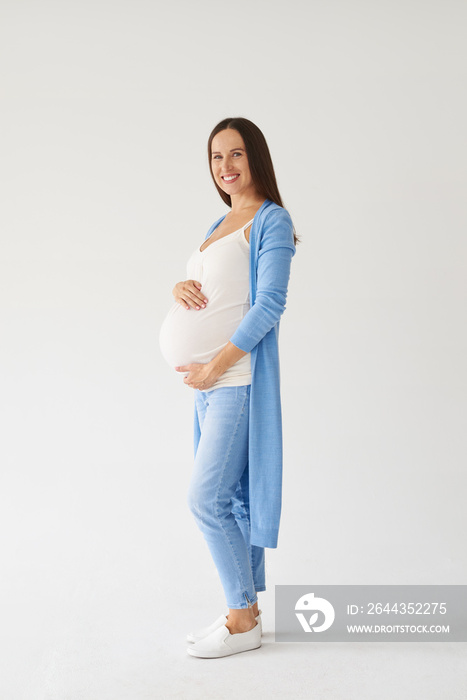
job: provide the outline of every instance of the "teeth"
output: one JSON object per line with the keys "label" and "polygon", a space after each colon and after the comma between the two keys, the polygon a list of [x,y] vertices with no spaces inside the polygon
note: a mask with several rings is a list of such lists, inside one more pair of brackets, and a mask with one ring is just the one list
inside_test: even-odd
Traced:
{"label": "teeth", "polygon": [[232,176],[224,176],[223,180],[229,181],[234,179],[238,177],[238,175],[234,175]]}

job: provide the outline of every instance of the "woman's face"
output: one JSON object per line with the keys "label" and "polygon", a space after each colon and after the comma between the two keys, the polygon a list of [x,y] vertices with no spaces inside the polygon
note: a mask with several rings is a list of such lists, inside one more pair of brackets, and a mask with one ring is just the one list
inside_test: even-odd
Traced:
{"label": "woman's face", "polygon": [[211,167],[216,182],[221,189],[229,195],[246,194],[255,194],[256,189],[253,183],[250,171],[244,142],[239,132],[233,129],[225,129],[217,134],[213,139],[211,147]]}

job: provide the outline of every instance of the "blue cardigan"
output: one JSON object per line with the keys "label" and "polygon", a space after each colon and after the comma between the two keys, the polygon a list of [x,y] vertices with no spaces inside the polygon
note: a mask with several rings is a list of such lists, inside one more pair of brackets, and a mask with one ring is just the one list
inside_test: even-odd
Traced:
{"label": "blue cardigan", "polygon": [[[252,377],[250,393],[249,432],[249,484],[251,544],[261,547],[277,548],[277,544],[282,500],[282,428],[279,353],[278,343],[280,318],[285,308],[291,263],[295,250],[292,220],[287,210],[267,199],[256,213],[250,232],[250,308],[229,341],[245,352],[251,352],[251,365]],[[196,455],[200,437],[200,428],[195,408],[194,427],[194,450]],[[225,217],[225,214],[213,224],[206,235],[206,239]]]}

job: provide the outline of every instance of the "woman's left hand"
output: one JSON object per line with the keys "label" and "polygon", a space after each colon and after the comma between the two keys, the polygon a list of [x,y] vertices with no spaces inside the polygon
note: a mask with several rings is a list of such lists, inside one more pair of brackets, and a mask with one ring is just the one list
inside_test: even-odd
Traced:
{"label": "woman's left hand", "polygon": [[194,389],[207,390],[215,383],[216,379],[209,364],[195,363],[191,363],[187,365],[174,367],[176,371],[187,371],[188,375],[184,377],[183,382]]}

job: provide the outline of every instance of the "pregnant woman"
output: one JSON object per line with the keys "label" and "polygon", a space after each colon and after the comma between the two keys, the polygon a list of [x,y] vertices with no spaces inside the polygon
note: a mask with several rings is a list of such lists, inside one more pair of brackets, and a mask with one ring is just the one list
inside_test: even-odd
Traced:
{"label": "pregnant woman", "polygon": [[187,264],[187,279],[176,284],[173,290],[175,301],[160,329],[161,351],[168,363],[183,376],[183,382],[194,390],[194,467],[188,493],[188,504],[210,550],[223,587],[229,612],[221,615],[210,625],[188,635],[188,654],[203,658],[216,658],[261,647],[261,612],[258,608],[258,592],[265,591],[265,548],[277,548],[282,492],[282,433],[278,339],[280,318],[285,308],[292,258],[298,241],[289,213],[283,208],[267,143],[259,128],[246,118],[227,118],[214,127],[208,141],[208,156],[213,182],[230,211],[212,224],[203,243],[194,250]]}

